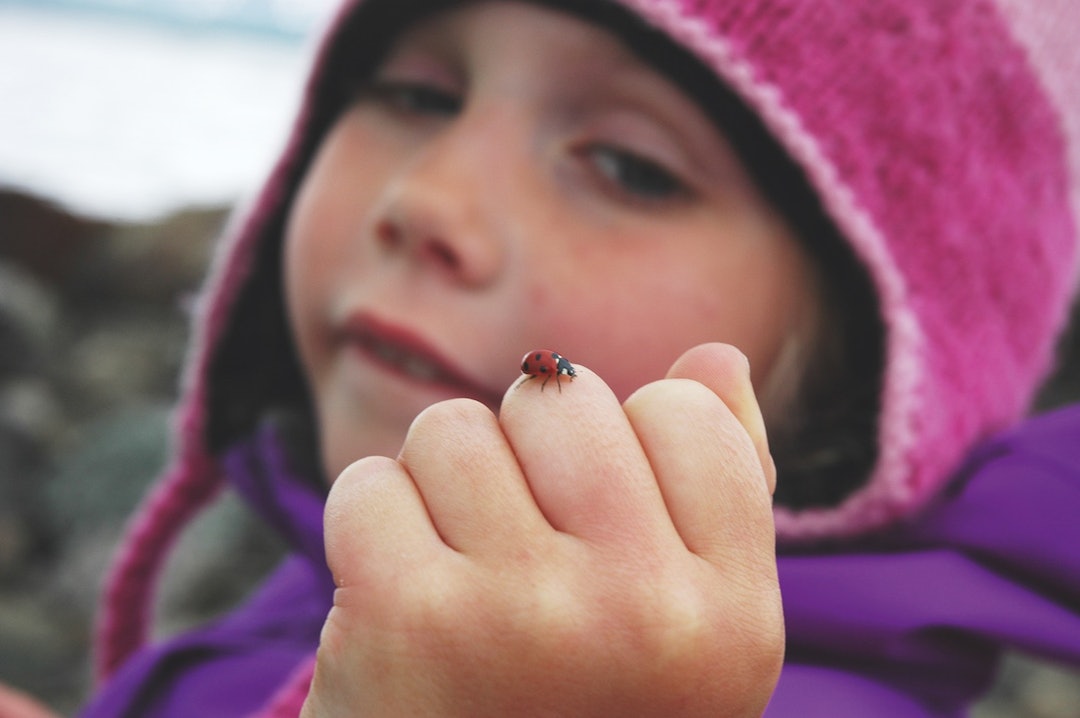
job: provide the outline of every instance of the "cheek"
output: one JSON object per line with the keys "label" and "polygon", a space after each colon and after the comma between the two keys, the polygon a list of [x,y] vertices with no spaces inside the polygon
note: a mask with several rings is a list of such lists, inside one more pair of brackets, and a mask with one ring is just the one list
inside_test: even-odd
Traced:
{"label": "cheek", "polygon": [[[584,270],[581,280],[564,284],[555,281],[537,282],[527,294],[529,307],[527,322],[532,325],[537,345],[559,351],[572,361],[584,364],[601,376],[622,401],[645,383],[662,378],[676,358],[696,344],[716,338],[717,306],[711,296],[702,297],[682,287],[671,287],[669,282],[657,282],[635,265],[627,273],[608,263],[604,269]],[[658,276],[674,276],[660,268]]]}
{"label": "cheek", "polygon": [[757,376],[766,376],[782,340],[789,333],[801,305],[809,303],[801,291],[804,283],[798,271],[785,271],[786,264],[770,253],[763,257],[718,253],[714,241],[706,250],[688,258],[684,247],[678,252],[644,251],[635,254],[634,249],[651,245],[624,244],[621,249],[593,257],[579,249],[572,260],[547,264],[545,278],[538,277],[527,295],[530,308],[527,319],[536,329],[537,345],[553,349],[599,373],[621,400],[649,381],[660,380],[678,357],[697,344],[714,341],[730,342],[748,355]]}
{"label": "cheek", "polygon": [[305,183],[295,201],[286,226],[283,251],[285,296],[289,321],[305,362],[311,362],[311,348],[317,307],[321,301],[318,289],[326,284],[327,248],[320,238],[326,236],[321,230],[319,218],[324,216],[320,211],[319,195],[310,188],[311,178]]}
{"label": "cheek", "polygon": [[[324,139],[294,199],[286,227],[285,260],[288,274],[286,281],[295,282],[298,288],[323,284],[334,268],[352,257],[359,247],[363,219],[373,200],[377,181],[377,155],[369,150],[372,140],[362,127],[345,115]],[[360,162],[357,157],[366,157],[365,162]]]}
{"label": "cheek", "polygon": [[332,310],[333,298],[350,276],[365,271],[369,243],[365,242],[364,222],[375,196],[376,168],[364,163],[365,173],[357,170],[361,164],[354,159],[363,147],[365,138],[352,125],[344,121],[327,136],[299,188],[286,223],[284,243],[284,276],[287,307],[303,353],[305,339],[309,344],[320,320],[325,321],[327,312]]}
{"label": "cheek", "polygon": [[631,393],[647,383],[663,378],[674,361],[692,346],[718,338],[716,307],[698,297],[669,292],[660,296],[645,294],[624,300],[620,306],[602,307],[600,314],[606,320],[600,336],[594,331],[596,367],[620,399],[625,400]]}
{"label": "cheek", "polygon": [[342,180],[341,172],[334,172],[334,165],[319,158],[313,165],[298,192],[286,223],[283,252],[283,275],[286,307],[293,336],[310,379],[318,381],[317,373],[325,362],[329,339],[328,328],[334,313],[335,296],[350,272],[356,271],[354,253],[358,249],[356,219],[348,205],[342,201],[340,186],[354,186]]}

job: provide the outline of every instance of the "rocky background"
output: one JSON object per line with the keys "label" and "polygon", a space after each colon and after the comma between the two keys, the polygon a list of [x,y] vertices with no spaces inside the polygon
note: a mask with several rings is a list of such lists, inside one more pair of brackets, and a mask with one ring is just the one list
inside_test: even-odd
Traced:
{"label": "rocky background", "polygon": [[[166,458],[168,423],[186,343],[188,301],[198,287],[227,211],[220,208],[191,208],[150,224],[113,224],[77,217],[34,197],[0,190],[0,681],[31,693],[66,715],[74,712],[88,691],[90,632],[101,576],[127,517]],[[164,634],[201,621],[234,603],[280,556],[280,545],[228,495],[192,527],[170,567],[160,606],[159,628]],[[1047,666],[1019,655],[1007,659],[999,684],[975,712],[976,718],[1080,718],[1080,673]],[[1044,406],[1080,399],[1080,352],[1073,348],[1064,371],[1047,390]],[[1080,332],[1070,343],[1080,346]]]}
{"label": "rocky background", "polygon": [[[0,679],[44,700],[65,715],[73,713],[88,691],[90,633],[101,577],[126,520],[166,458],[168,425],[186,345],[188,301],[198,287],[227,212],[218,208],[193,208],[148,225],[113,225],[74,217],[41,201],[9,192],[0,194]],[[236,601],[277,559],[280,546],[228,494],[190,530],[170,567],[160,606],[162,632],[170,632],[201,620]]]}

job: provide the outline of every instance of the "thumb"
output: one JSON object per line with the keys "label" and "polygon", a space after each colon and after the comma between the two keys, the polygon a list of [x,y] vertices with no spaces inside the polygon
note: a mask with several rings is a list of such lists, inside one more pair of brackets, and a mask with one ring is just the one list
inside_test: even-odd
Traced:
{"label": "thumb", "polygon": [[776,467],[769,450],[767,435],[763,417],[751,382],[749,362],[744,354],[731,345],[720,343],[709,343],[693,347],[676,360],[667,374],[667,378],[681,378],[694,380],[704,385],[716,394],[733,413],[748,433],[756,449],[771,493],[775,492],[776,480]]}

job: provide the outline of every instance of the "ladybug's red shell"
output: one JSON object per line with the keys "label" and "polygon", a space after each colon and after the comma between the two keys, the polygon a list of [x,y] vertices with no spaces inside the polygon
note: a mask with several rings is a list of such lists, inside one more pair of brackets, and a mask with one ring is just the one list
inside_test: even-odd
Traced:
{"label": "ladybug's red shell", "polygon": [[551,378],[555,377],[561,393],[561,376],[568,376],[572,381],[576,374],[576,370],[569,361],[556,352],[549,350],[535,350],[526,354],[523,358],[521,366],[521,371],[528,376],[528,379],[543,376],[544,380],[541,385],[541,391]]}

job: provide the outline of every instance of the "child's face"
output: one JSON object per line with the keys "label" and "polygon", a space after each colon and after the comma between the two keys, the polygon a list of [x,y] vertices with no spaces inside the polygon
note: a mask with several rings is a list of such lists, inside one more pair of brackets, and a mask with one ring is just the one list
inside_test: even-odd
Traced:
{"label": "child's face", "polygon": [[412,418],[433,401],[469,395],[497,409],[527,350],[549,348],[596,371],[621,398],[664,373],[681,352],[704,341],[729,341],[749,356],[757,383],[767,381],[787,338],[804,331],[817,307],[814,271],[799,242],[762,198],[718,130],[689,98],[596,26],[552,10],[511,2],[475,3],[423,22],[404,34],[324,140],[293,208],[287,232],[286,279],[290,319],[316,402],[327,471],[334,477],[351,461],[368,454],[396,455]]}

